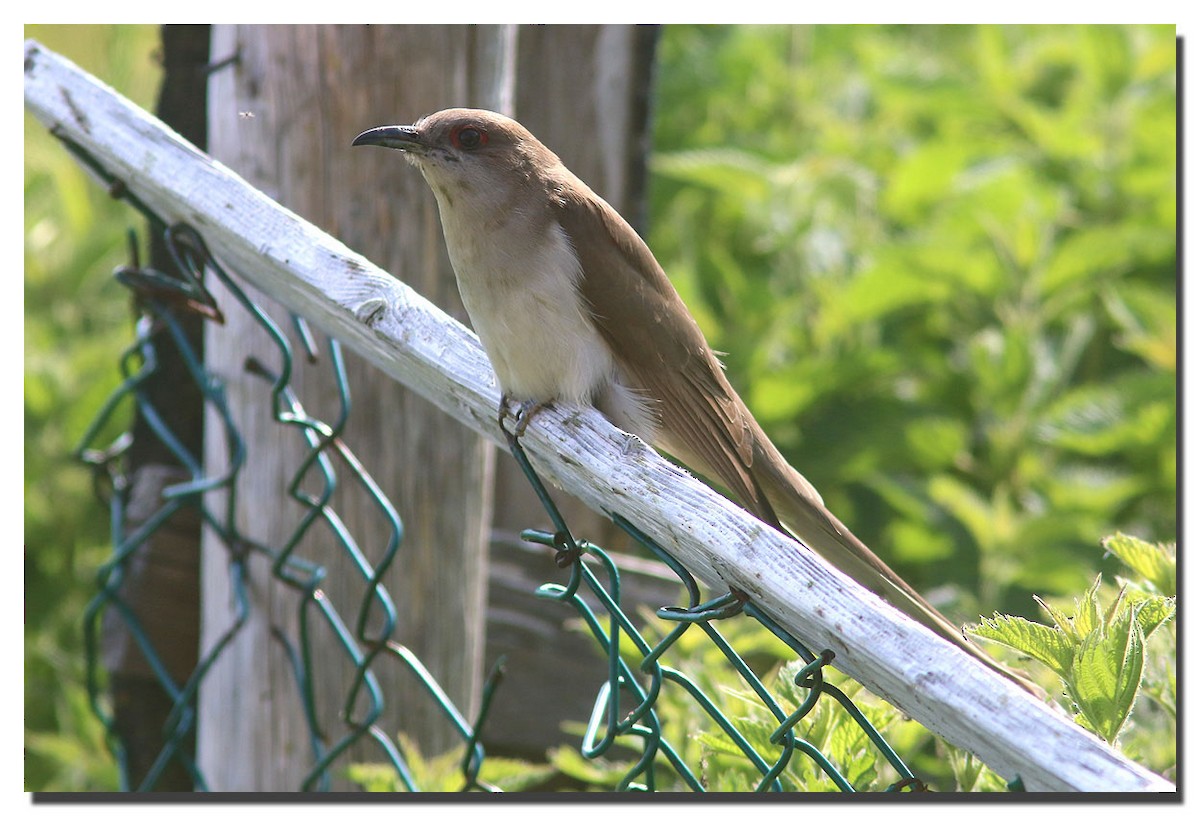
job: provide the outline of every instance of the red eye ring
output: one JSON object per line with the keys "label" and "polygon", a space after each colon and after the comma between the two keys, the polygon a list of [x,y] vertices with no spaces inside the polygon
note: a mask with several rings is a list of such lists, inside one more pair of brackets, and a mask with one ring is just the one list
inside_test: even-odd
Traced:
{"label": "red eye ring", "polygon": [[473,150],[488,144],[488,135],[485,130],[471,125],[463,125],[453,130],[451,134],[451,140],[454,146],[463,150]]}

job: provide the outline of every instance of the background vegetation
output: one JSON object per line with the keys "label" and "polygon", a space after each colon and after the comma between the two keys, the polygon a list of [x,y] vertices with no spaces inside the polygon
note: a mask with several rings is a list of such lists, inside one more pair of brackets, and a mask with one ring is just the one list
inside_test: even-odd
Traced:
{"label": "background vegetation", "polygon": [[[1100,537],[1121,529],[1155,542],[1176,536],[1176,59],[1173,27],[670,27],[663,30],[656,97],[650,244],[726,362],[730,377],[787,457],[817,485],[834,511],[955,619],[969,621],[994,611],[1039,619],[1034,594],[1072,606],[1102,569]],[[25,411],[26,787],[40,789],[113,789],[117,777],[82,691],[80,618],[95,567],[107,553],[106,512],[92,498],[87,475],[68,455],[117,379],[115,358],[131,336],[127,297],[106,273],[125,258],[125,229],[137,222],[129,208],[110,202],[39,125],[27,118],[25,146]],[[150,109],[158,81],[155,27],[31,27],[26,31]],[[1174,760],[1149,757],[1161,771]]]}
{"label": "background vegetation", "polygon": [[1081,592],[1100,565],[1096,541],[1119,527],[1152,539],[1174,539],[1176,468],[1175,175],[1175,47],[1172,27],[941,27],[670,28],[662,41],[651,244],[715,347],[726,351],[728,373],[770,435],[852,529],[926,589],[944,587],[965,620],[996,610],[1032,615],[1034,594]]}
{"label": "background vegetation", "polygon": [[[132,340],[132,315],[128,294],[108,273],[128,259],[126,231],[132,226],[145,231],[134,210],[109,198],[34,118],[25,114],[24,377],[24,461],[26,789],[31,790],[116,790],[117,770],[104,742],[103,729],[89,710],[83,684],[82,610],[93,593],[96,569],[109,555],[108,509],[93,497],[89,472],[70,458],[103,402],[119,382],[117,357]],[[154,107],[161,72],[152,55],[159,45],[156,26],[27,26],[25,33],[72,60],[149,110]]]}

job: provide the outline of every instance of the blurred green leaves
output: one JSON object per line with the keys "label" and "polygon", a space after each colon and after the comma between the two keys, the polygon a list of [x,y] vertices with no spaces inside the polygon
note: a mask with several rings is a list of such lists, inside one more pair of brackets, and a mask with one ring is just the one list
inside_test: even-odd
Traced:
{"label": "blurred green leaves", "polygon": [[788,459],[813,481],[837,514],[920,587],[942,587],[960,620],[988,608],[1033,614],[1032,595],[1069,592],[1095,573],[1099,559],[1091,543],[1118,526],[1151,538],[1174,538],[1176,474],[1175,31],[1170,26],[927,26],[671,27],[663,34],[650,243],[715,347],[726,352],[729,376]]}
{"label": "blurred green leaves", "polygon": [[[126,205],[111,199],[40,124],[26,113],[24,125],[24,410],[25,666],[26,790],[112,790],[116,785],[116,767],[108,753],[100,724],[88,707],[83,685],[81,612],[94,589],[95,572],[109,550],[107,509],[94,497],[89,473],[69,457],[119,379],[118,358],[132,337],[132,313],[127,293],[112,279],[111,271],[128,257],[126,229],[140,224],[141,218]],[[151,55],[158,44],[157,26],[27,26],[24,34],[67,56],[151,110],[162,71]]]}
{"label": "blurred green leaves", "polygon": [[[416,742],[402,732],[396,739],[407,766],[408,780],[403,780],[393,765],[386,763],[353,763],[346,769],[346,778],[367,793],[409,792],[408,782],[412,784],[412,791],[462,793],[466,787],[467,779],[461,768],[463,759],[461,747],[434,757],[424,757]],[[487,756],[482,769],[487,783],[507,792],[524,791],[545,784],[555,773],[554,768],[547,765],[500,757]]]}

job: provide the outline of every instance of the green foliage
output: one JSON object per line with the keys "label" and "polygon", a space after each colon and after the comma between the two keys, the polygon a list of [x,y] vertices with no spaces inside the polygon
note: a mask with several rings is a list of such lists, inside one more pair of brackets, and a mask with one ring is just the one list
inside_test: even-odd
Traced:
{"label": "green foliage", "polygon": [[[1155,588],[1175,584],[1174,549],[1118,533],[1102,542],[1135,575],[1110,593],[1099,577],[1068,612],[1039,600],[1052,626],[1000,614],[971,629],[971,633],[1014,648],[1048,667],[1062,679],[1068,704],[1080,723],[1120,747],[1129,756],[1155,770],[1171,774],[1174,761],[1174,625],[1175,599],[1160,595]],[[825,762],[856,791],[886,791],[901,779],[850,711],[831,696],[825,695],[794,728],[803,744],[778,778],[786,791],[835,792],[844,789],[821,762]],[[824,679],[845,693],[882,738],[931,789],[965,792],[1002,792],[1007,783],[970,754],[945,743],[834,668],[825,667]],[[751,791],[763,778],[739,747],[677,683],[667,681],[654,708],[667,738],[708,791]],[[729,670],[726,662],[704,633],[694,626],[675,642],[666,659],[672,669],[691,679],[769,765],[780,756],[781,747],[770,740],[779,723],[776,715]],[[643,747],[640,737],[618,737],[618,750],[598,759],[587,759],[572,745],[559,745],[548,752],[549,765],[489,758],[480,777],[504,790],[546,789],[612,791],[626,778]],[[795,682],[804,662],[791,659],[787,648],[754,621],[738,616],[716,626],[737,653],[756,666],[770,694],[786,714],[804,705],[809,691]],[[400,736],[419,790],[456,790],[462,787],[460,750],[426,761]],[[352,768],[350,778],[368,791],[406,790],[391,766],[363,765]],[[658,756],[655,770],[656,790],[690,790],[666,760]],[[645,640],[654,644],[674,626],[643,610]],[[1141,688],[1157,709],[1131,718]],[[1157,661],[1150,656],[1155,641],[1171,646]],[[575,722],[565,729],[580,738],[587,728]],[[636,663],[640,655],[631,647],[625,658]],[[1147,640],[1156,631],[1167,635]]]}
{"label": "green foliage", "polygon": [[1099,567],[1098,554],[1080,545],[1120,526],[1151,538],[1174,538],[1176,459],[1175,40],[1170,26],[904,26],[730,27],[670,26],[662,38],[650,243],[713,344],[726,352],[729,376],[787,458],[814,482],[834,511],[918,587],[939,587],[959,620],[994,608],[1031,616],[1033,596],[1071,592]]}
{"label": "green foliage", "polygon": [[[457,792],[464,790],[465,778],[461,768],[463,755],[461,747],[432,758],[423,757],[417,745],[404,733],[398,735],[397,742],[403,753],[414,789],[423,792]],[[505,791],[523,791],[543,785],[554,773],[554,769],[547,765],[500,757],[488,756],[481,769],[480,779]],[[347,768],[347,778],[366,792],[408,792],[408,788],[392,765],[383,763],[356,763]]]}
{"label": "green foliage", "polygon": [[1132,536],[1119,532],[1102,540],[1104,547],[1136,575],[1143,591],[1163,596],[1176,597],[1176,558],[1174,545],[1152,544]]}
{"label": "green foliage", "polygon": [[[586,758],[573,745],[561,744],[548,750],[548,757],[558,772],[571,782],[571,787],[598,792],[616,790],[630,770],[631,762],[609,759],[604,757]],[[583,731],[580,727],[578,734],[582,735]]]}
{"label": "green foliage", "polygon": [[[117,773],[82,687],[82,611],[94,588],[95,574],[109,550],[107,510],[94,496],[89,474],[69,457],[105,399],[119,382],[117,359],[132,337],[129,297],[111,277],[112,269],[127,259],[126,229],[139,224],[139,217],[92,181],[54,138],[27,113],[25,120],[24,326],[25,658],[26,790],[114,790]],[[25,33],[74,60],[150,109],[161,71],[150,55],[159,40],[155,26],[28,26]]]}
{"label": "green foliage", "polygon": [[[1175,724],[1175,597],[1164,593],[1175,588],[1175,559],[1173,548],[1152,544],[1119,532],[1102,543],[1137,577],[1133,580],[1119,580],[1110,600],[1103,599],[1107,589],[1099,575],[1082,598],[1076,599],[1070,612],[1038,599],[1052,626],[1000,614],[968,629],[971,633],[1016,649],[1051,669],[1062,681],[1067,702],[1079,723],[1112,744],[1116,744],[1133,712],[1140,688],[1149,688],[1149,699],[1165,717],[1147,716],[1145,731],[1169,731],[1170,741],[1161,733],[1139,740],[1133,754],[1142,753],[1142,747],[1157,742],[1159,754],[1164,744],[1173,743]],[[1170,623],[1166,649],[1157,660],[1149,658],[1149,637]],[[1160,756],[1151,766],[1162,771],[1174,763],[1173,751],[1165,764]]]}
{"label": "green foliage", "polygon": [[[900,777],[849,710],[827,693],[794,727],[795,736],[813,751],[798,746],[779,779],[785,791],[838,791],[843,789],[821,762],[827,762],[854,791],[884,791],[901,782]],[[1004,791],[1005,782],[970,755],[944,743],[918,722],[909,719],[835,668],[824,667],[824,680],[845,693],[885,742],[932,790]],[[706,789],[715,791],[752,791],[760,784],[763,776],[739,747],[678,684],[666,682],[655,706],[665,736]],[[781,755],[782,747],[769,741],[780,721],[734,673],[706,636],[693,626],[671,648],[664,662],[692,680],[770,767]],[[736,651],[751,663],[786,716],[806,703],[808,690],[795,683],[803,663],[756,622],[742,616],[720,621],[716,627]],[[616,744],[626,750],[615,759],[586,760],[573,745],[562,745],[550,751],[549,758],[570,787],[601,791],[612,790],[629,772],[643,748],[640,738],[620,737]],[[660,758],[654,769],[657,790],[685,791],[690,789],[667,762]],[[672,626],[648,615],[644,635],[651,644],[662,638]],[[568,732],[581,737],[586,729],[581,722],[567,727]]]}
{"label": "green foliage", "polygon": [[[52,706],[57,730],[46,728],[27,728],[25,741],[26,778],[41,780],[38,790],[100,792],[117,790],[119,786],[118,767],[109,751],[105,728],[89,706],[87,696],[72,664],[77,663],[77,655],[63,653],[53,644],[45,645],[39,656],[56,652],[62,672],[57,694],[43,696],[33,693],[41,704]],[[53,630],[46,630],[46,636],[58,634]]]}
{"label": "green foliage", "polygon": [[954,780],[954,790],[958,792],[998,792],[1007,790],[1006,782],[986,766],[974,755],[951,746],[947,746],[948,757]]}

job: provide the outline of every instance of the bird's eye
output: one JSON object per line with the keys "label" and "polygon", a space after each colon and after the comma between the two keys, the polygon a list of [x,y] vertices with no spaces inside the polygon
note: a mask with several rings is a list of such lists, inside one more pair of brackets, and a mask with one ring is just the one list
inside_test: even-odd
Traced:
{"label": "bird's eye", "polygon": [[486,144],[487,142],[487,133],[481,129],[471,126],[463,126],[452,133],[452,140],[456,147],[466,150],[473,150]]}

